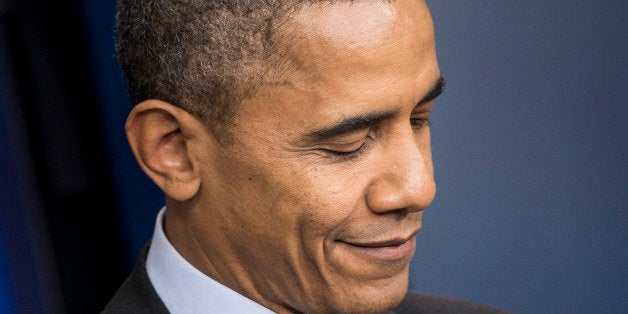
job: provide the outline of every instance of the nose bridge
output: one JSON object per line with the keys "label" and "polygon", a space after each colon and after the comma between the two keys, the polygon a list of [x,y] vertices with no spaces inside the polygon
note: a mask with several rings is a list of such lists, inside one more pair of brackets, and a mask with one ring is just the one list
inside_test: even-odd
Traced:
{"label": "nose bridge", "polygon": [[368,191],[367,202],[372,211],[381,212],[398,210],[403,209],[411,211],[416,211],[424,209],[430,205],[435,195],[435,188],[429,143],[418,143],[414,134],[411,130],[408,134],[400,134],[385,147],[378,177],[374,179]]}

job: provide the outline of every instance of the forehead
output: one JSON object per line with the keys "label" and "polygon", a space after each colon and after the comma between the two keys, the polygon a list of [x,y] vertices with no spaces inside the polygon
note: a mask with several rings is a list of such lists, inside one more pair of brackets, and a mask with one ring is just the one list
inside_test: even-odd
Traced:
{"label": "forehead", "polygon": [[242,111],[253,110],[276,111],[271,114],[277,120],[290,116],[298,127],[306,128],[310,124],[323,124],[327,121],[370,111],[390,111],[392,103],[415,104],[428,90],[439,75],[436,60],[432,20],[423,0],[399,0],[394,2],[378,1],[337,2],[332,4],[305,5],[291,15],[283,25],[280,36],[296,69],[290,73],[284,84],[264,87],[251,99],[246,100],[251,106],[244,105]]}
{"label": "forehead", "polygon": [[[284,29],[288,29],[287,40],[286,44],[300,64],[305,65],[327,61],[335,63],[347,63],[351,61],[364,61],[365,65],[372,64],[375,59],[367,57],[379,57],[376,52],[389,53],[400,46],[409,45],[411,49],[429,48],[433,37],[433,29],[431,17],[424,1],[420,0],[401,0],[392,2],[384,1],[365,1],[337,2],[333,4],[304,5],[292,15],[286,24]],[[356,56],[366,57],[357,59]]]}
{"label": "forehead", "polygon": [[[435,57],[434,37],[431,17],[424,0],[400,0],[391,2],[383,1],[338,2],[330,4],[305,5],[292,15],[284,27],[289,31],[283,34],[290,55],[299,70],[294,81],[318,82],[336,79],[341,76],[348,82],[352,82],[356,77],[374,74],[384,80],[389,71],[398,71],[399,67],[407,68],[408,72],[419,67],[427,68],[420,63]],[[401,76],[405,73],[396,73]]]}
{"label": "forehead", "polygon": [[294,34],[296,38],[305,38],[312,43],[328,48],[340,47],[344,50],[357,49],[382,42],[387,36],[387,32],[398,24],[397,17],[400,12],[390,4],[382,2],[373,1],[371,2],[347,3],[339,3],[323,5],[306,5],[294,14],[291,20],[293,28],[297,30]]}

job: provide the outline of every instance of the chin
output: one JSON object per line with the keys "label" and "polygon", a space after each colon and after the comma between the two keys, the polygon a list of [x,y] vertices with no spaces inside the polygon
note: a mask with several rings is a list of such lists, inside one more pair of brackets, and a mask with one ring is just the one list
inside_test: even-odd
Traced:
{"label": "chin", "polygon": [[336,299],[336,304],[329,310],[322,312],[347,313],[387,313],[401,303],[407,292],[408,286],[408,272],[400,273],[396,278],[391,278],[382,282],[372,285],[367,284],[353,288],[353,292],[348,295],[342,300]]}
{"label": "chin", "polygon": [[363,298],[354,300],[351,304],[347,304],[339,308],[334,309],[334,310],[330,312],[341,313],[387,313],[400,304],[403,299],[405,295],[405,290],[401,293],[390,295],[379,295],[375,297],[371,298]]}

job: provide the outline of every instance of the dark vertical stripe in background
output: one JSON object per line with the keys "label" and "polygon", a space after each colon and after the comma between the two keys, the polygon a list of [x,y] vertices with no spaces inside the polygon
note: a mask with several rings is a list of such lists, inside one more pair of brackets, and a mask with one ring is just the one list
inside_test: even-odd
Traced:
{"label": "dark vertical stripe in background", "polygon": [[86,42],[90,52],[89,67],[99,102],[98,115],[103,126],[102,132],[105,136],[102,147],[106,148],[105,155],[110,164],[110,174],[114,179],[113,188],[118,200],[118,206],[113,211],[119,217],[120,231],[124,238],[123,247],[125,266],[129,271],[135,260],[140,249],[151,238],[155,216],[165,201],[163,194],[148,178],[139,168],[127,143],[124,131],[124,126],[128,113],[132,107],[115,56],[114,42],[115,0],[89,1],[80,1],[80,7],[84,31],[88,34]]}
{"label": "dark vertical stripe in background", "polygon": [[52,256],[51,243],[41,205],[36,182],[37,178],[33,171],[33,156],[21,108],[20,96],[18,94],[14,66],[9,53],[6,6],[0,6],[0,97],[0,247],[3,251],[0,260],[3,273],[1,285],[5,288],[1,313],[62,313],[58,272],[54,267],[55,263]]}
{"label": "dark vertical stripe in background", "polygon": [[11,285],[11,279],[9,276],[9,270],[7,266],[6,260],[8,256],[4,249],[4,240],[2,239],[0,233],[0,313],[6,313],[8,314],[15,313],[15,310],[13,302],[13,297],[10,285]]}
{"label": "dark vertical stripe in background", "polygon": [[15,308],[18,313],[97,313],[110,297],[124,277],[125,268],[118,220],[116,216],[117,198],[112,187],[111,167],[105,152],[102,122],[98,116],[99,100],[96,95],[90,58],[86,44],[82,13],[76,3],[71,1],[26,1],[14,1],[5,6],[2,14],[3,44],[11,70],[3,76],[12,81],[10,91],[14,96],[9,105],[11,112],[9,133],[17,141],[11,145],[10,174],[3,178],[3,190],[13,191],[9,207],[3,208],[10,219],[3,220],[3,231],[9,234],[4,238],[7,244],[14,291]]}

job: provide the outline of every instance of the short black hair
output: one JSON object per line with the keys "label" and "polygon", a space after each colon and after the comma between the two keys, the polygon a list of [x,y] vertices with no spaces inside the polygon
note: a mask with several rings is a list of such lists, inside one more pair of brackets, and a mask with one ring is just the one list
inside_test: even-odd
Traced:
{"label": "short black hair", "polygon": [[159,99],[180,107],[202,119],[219,135],[223,134],[238,104],[255,92],[256,88],[266,83],[279,83],[272,80],[281,78],[283,73],[292,67],[288,49],[281,44],[278,32],[289,13],[298,10],[304,4],[331,3],[348,1],[320,0],[118,0],[116,16],[116,50],[119,63],[126,81],[131,100],[135,104],[148,99]]}

